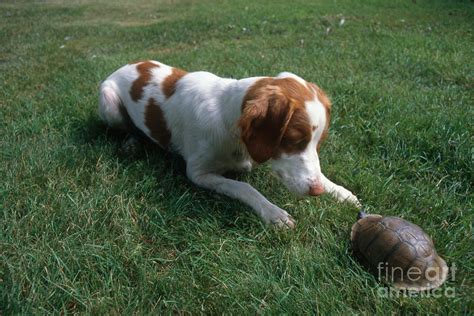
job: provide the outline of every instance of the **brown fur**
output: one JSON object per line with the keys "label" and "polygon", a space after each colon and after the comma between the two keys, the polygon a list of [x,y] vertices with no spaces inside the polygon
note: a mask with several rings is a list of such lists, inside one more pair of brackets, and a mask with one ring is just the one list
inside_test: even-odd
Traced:
{"label": "brown fur", "polygon": [[311,140],[312,128],[308,115],[305,109],[305,101],[311,100],[314,96],[312,91],[294,79],[290,78],[275,79],[271,78],[262,78],[250,87],[244,98],[242,108],[242,115],[239,121],[242,140],[246,146],[251,156],[256,162],[261,163],[273,157],[278,156],[281,152],[290,153],[303,151]]}
{"label": "brown fur", "polygon": [[185,74],[186,76],[187,72],[178,68],[173,68],[172,73],[164,80],[162,84],[162,88],[163,92],[166,97],[166,98],[170,98],[175,92],[176,88],[176,84],[180,78],[181,79]]}
{"label": "brown fur", "polygon": [[312,134],[312,130],[309,117],[305,109],[298,108],[294,112],[288,125],[287,129],[282,137],[279,149],[280,151],[288,154],[301,152],[304,151],[311,140]]}
{"label": "brown fur", "polygon": [[142,98],[143,90],[146,85],[150,83],[151,77],[151,69],[155,68],[160,66],[150,61],[146,61],[139,63],[136,67],[139,74],[138,78],[133,82],[130,91],[130,95],[132,100],[136,102]]}
{"label": "brown fur", "polygon": [[162,110],[159,104],[152,98],[150,98],[145,110],[145,124],[151,132],[151,137],[156,141],[164,148],[168,148],[171,138],[171,134],[167,127],[166,121]]}

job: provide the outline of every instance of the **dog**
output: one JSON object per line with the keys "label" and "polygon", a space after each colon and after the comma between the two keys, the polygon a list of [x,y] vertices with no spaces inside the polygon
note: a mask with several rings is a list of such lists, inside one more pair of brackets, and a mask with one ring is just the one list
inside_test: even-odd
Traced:
{"label": "dog", "polygon": [[[357,197],[345,188],[334,183],[324,176],[321,171],[318,154],[320,145],[326,136],[330,121],[331,103],[325,92],[316,85],[288,72],[283,72],[274,77],[254,77],[237,80],[222,78],[208,72],[187,72],[156,61],[148,60],[128,64],[117,70],[100,84],[99,114],[109,127],[122,129],[130,133],[134,130],[139,130],[162,148],[179,153],[185,160],[187,177],[198,186],[229,196],[249,205],[264,222],[282,227],[294,228],[296,222],[286,211],[273,204],[249,184],[224,177],[226,171],[250,171],[254,165],[270,162],[272,170],[288,189],[298,195],[317,196],[327,192],[340,201],[348,201],[360,207]],[[133,136],[126,142],[135,143]]]}

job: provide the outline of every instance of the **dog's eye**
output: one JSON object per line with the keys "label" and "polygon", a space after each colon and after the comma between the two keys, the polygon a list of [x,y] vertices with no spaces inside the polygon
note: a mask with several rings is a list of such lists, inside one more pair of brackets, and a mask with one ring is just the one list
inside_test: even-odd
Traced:
{"label": "dog's eye", "polygon": [[309,141],[306,136],[305,138],[303,138],[294,143],[293,147],[300,149],[300,150],[304,150],[309,142]]}
{"label": "dog's eye", "polygon": [[282,139],[281,146],[282,144],[282,149],[286,151],[295,151],[297,152],[305,149],[309,141],[308,137],[301,137],[294,139],[296,138],[291,139],[291,138]]}
{"label": "dog's eye", "polygon": [[284,140],[289,143],[295,144],[301,142],[305,140],[305,135],[300,132],[296,130],[292,131],[289,131],[284,135],[283,140]]}
{"label": "dog's eye", "polygon": [[302,138],[298,140],[293,142],[294,145],[298,145],[306,141],[306,138]]}
{"label": "dog's eye", "polygon": [[311,131],[308,132],[307,130],[298,128],[288,128],[281,141],[281,149],[285,152],[299,152],[304,150],[307,146],[311,139]]}

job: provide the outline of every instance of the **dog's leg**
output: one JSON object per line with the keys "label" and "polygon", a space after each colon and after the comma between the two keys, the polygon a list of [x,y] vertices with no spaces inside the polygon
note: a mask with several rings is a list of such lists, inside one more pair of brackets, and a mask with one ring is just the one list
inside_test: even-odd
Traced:
{"label": "dog's leg", "polygon": [[115,83],[111,81],[105,81],[101,86],[99,104],[99,112],[100,116],[109,127],[127,132],[127,136],[122,145],[120,151],[125,154],[132,154],[137,152],[141,140],[146,138],[146,135],[136,127],[132,120],[117,91],[118,89]]}
{"label": "dog's leg", "polygon": [[256,214],[258,214],[265,223],[269,224],[273,224],[279,227],[283,227],[294,228],[295,224],[294,220],[287,212],[270,202],[260,193],[250,185],[246,183],[226,178],[218,174],[197,172],[194,170],[187,170],[188,177],[197,185],[207,189],[213,190],[217,192],[239,200],[253,208]]}
{"label": "dog's leg", "polygon": [[324,187],[325,192],[329,193],[339,201],[343,202],[346,201],[352,203],[358,207],[361,207],[361,204],[355,195],[345,188],[332,182],[323,175],[322,176],[321,180]]}

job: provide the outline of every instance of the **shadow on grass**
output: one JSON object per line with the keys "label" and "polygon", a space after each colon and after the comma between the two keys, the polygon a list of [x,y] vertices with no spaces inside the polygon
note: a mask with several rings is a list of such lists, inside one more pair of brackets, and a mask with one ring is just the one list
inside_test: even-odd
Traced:
{"label": "shadow on grass", "polygon": [[166,170],[170,170],[172,174],[186,177],[186,165],[182,157],[177,154],[164,150],[144,135],[138,135],[137,139],[139,142],[134,150],[128,152],[123,149],[123,145],[129,134],[121,130],[110,128],[107,125],[94,115],[90,115],[85,121],[81,121],[82,126],[75,126],[74,130],[78,131],[73,136],[75,142],[95,146],[99,152],[101,147],[109,143],[116,145],[116,156],[121,164],[125,167],[135,160],[142,160],[152,164],[152,168],[165,163]]}
{"label": "shadow on grass", "polygon": [[[163,195],[166,201],[148,201],[148,203],[157,205],[163,202],[170,212],[167,217],[169,221],[177,221],[178,218],[196,221],[200,223],[204,221],[214,222],[222,228],[239,227],[249,227],[253,226],[248,222],[259,223],[258,219],[251,214],[252,210],[243,204],[226,196],[207,190],[198,187],[189,180],[186,175],[186,164],[184,160],[179,154],[164,150],[144,135],[139,138],[139,143],[136,149],[131,152],[124,151],[122,147],[128,135],[126,132],[109,128],[99,119],[91,114],[84,120],[78,121],[74,127],[73,142],[91,146],[96,154],[102,152],[111,144],[116,148],[113,154],[122,168],[134,170],[138,161],[143,174],[152,175],[155,182],[155,190]],[[248,177],[245,173],[229,172],[224,176],[234,179],[244,181]],[[179,206],[182,199],[188,201],[181,207]],[[154,215],[146,214],[153,220]],[[163,218],[154,220],[163,222]],[[130,174],[132,180],[136,175]],[[113,158],[113,156],[107,155],[105,157]]]}

